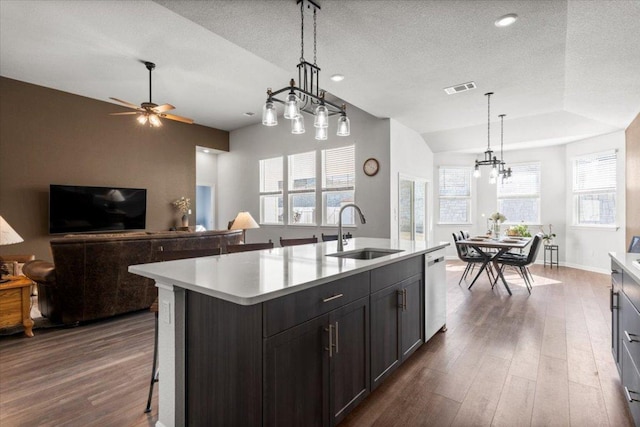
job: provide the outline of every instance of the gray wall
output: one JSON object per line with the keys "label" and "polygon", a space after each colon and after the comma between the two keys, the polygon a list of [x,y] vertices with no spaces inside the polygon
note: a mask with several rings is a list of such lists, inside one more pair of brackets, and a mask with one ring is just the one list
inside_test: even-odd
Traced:
{"label": "gray wall", "polygon": [[[230,135],[230,152],[218,155],[218,228],[225,228],[228,221],[233,220],[239,211],[246,210],[259,222],[259,160],[273,157],[354,144],[356,152],[356,202],[361,208],[368,222],[364,226],[358,223],[356,228],[348,230],[355,236],[378,237],[389,237],[390,221],[389,215],[390,187],[389,120],[376,118],[354,107],[350,107],[351,137],[336,137],[335,117],[331,118],[329,132],[329,140],[320,142],[315,140],[311,117],[306,117],[305,123],[307,131],[302,135],[291,135],[289,120],[279,117],[279,124],[274,127],[267,127],[259,124],[232,131]],[[269,225],[253,230],[248,230],[246,234],[247,242],[266,241],[271,238],[278,246],[280,237],[288,238],[317,236],[320,241],[321,232],[336,234],[336,227],[306,226],[279,226]],[[376,157],[380,164],[380,172],[374,177],[367,177],[362,170],[363,162],[370,157]]]}

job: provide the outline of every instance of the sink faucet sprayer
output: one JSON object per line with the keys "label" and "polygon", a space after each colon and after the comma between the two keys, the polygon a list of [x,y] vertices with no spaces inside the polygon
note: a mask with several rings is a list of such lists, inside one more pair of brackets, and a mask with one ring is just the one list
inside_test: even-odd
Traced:
{"label": "sink faucet sprayer", "polygon": [[359,207],[356,204],[350,203],[341,207],[339,214],[339,222],[337,251],[340,252],[344,250],[343,233],[342,218],[342,214],[345,209],[349,207],[353,207],[359,215],[361,223],[364,224],[367,222]]}

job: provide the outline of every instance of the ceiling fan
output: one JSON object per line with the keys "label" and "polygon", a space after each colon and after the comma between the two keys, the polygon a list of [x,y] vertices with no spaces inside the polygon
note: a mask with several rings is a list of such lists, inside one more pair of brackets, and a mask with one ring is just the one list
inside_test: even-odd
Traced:
{"label": "ceiling fan", "polygon": [[118,102],[129,108],[136,110],[135,112],[130,112],[110,113],[110,115],[138,115],[137,120],[140,124],[148,124],[152,127],[158,127],[162,125],[160,118],[164,118],[190,124],[194,123],[193,119],[165,113],[176,108],[172,104],[166,104],[158,105],[152,102],[152,92],[151,77],[152,71],[155,67],[154,63],[145,61],[144,63],[149,72],[149,102],[144,102],[139,106],[129,102],[112,97],[109,98]]}

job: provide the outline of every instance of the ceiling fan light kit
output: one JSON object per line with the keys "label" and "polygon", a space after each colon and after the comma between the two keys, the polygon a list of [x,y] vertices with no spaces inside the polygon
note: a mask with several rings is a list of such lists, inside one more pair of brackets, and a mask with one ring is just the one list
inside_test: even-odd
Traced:
{"label": "ceiling fan light kit", "polygon": [[[329,116],[339,115],[337,131],[337,136],[350,136],[350,122],[347,116],[345,104],[339,105],[325,99],[325,92],[319,89],[319,77],[321,69],[317,65],[316,60],[317,46],[316,48],[317,13],[320,9],[319,4],[312,0],[297,0],[297,4],[300,5],[301,25],[301,51],[300,62],[297,66],[298,70],[298,81],[300,87],[296,86],[296,81],[292,79],[287,87],[272,92],[270,87],[267,91],[267,100],[263,107],[262,123],[266,126],[274,126],[278,125],[276,103],[284,104],[284,118],[291,120],[291,133],[296,134],[305,133],[303,112],[314,116],[315,140],[327,140]],[[305,10],[313,15],[313,26],[314,56],[313,65],[304,59],[304,18]],[[287,93],[285,99],[280,99],[276,96]]]}
{"label": "ceiling fan light kit", "polygon": [[158,105],[152,102],[152,72],[155,68],[155,63],[144,61],[145,66],[149,72],[149,102],[144,102],[139,106],[132,103],[111,97],[110,99],[120,103],[129,108],[136,110],[135,112],[113,113],[109,115],[139,115],[136,119],[139,124],[144,125],[148,124],[151,127],[158,127],[162,126],[161,118],[164,118],[189,124],[194,122],[192,119],[184,117],[165,113],[176,108],[172,104],[166,104]]}

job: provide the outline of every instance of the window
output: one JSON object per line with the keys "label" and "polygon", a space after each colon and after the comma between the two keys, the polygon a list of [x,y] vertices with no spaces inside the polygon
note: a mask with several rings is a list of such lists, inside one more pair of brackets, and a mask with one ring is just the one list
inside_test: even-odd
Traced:
{"label": "window", "polygon": [[502,213],[507,219],[506,223],[515,223],[540,224],[540,163],[529,163],[525,164],[517,164],[511,165],[512,173],[511,183],[503,183],[502,179],[497,179],[497,186],[498,212]]}
{"label": "window", "polygon": [[615,225],[616,217],[616,173],[617,153],[613,149],[605,152],[595,153],[573,159],[573,172],[574,216],[576,225]]}
{"label": "window", "polygon": [[[339,220],[338,216],[340,208],[347,203],[354,203],[355,199],[355,145],[332,149],[322,150],[322,187],[323,225],[337,225]],[[355,210],[349,209],[343,213],[343,225],[355,225]]]}
{"label": "window", "polygon": [[439,168],[439,223],[444,224],[466,224],[470,223],[471,187],[471,168],[467,167],[453,167],[445,166]]}
{"label": "window", "polygon": [[283,156],[259,161],[260,169],[260,223],[265,224],[283,224]]}
{"label": "window", "polygon": [[316,199],[316,153],[313,151],[288,156],[288,165],[289,179],[288,183],[289,205],[289,224],[304,224],[311,225],[316,223],[315,217]]}

